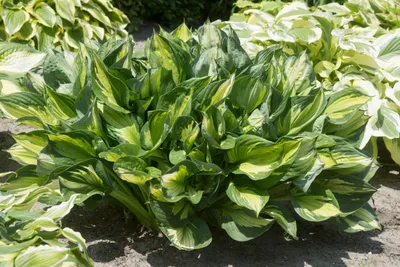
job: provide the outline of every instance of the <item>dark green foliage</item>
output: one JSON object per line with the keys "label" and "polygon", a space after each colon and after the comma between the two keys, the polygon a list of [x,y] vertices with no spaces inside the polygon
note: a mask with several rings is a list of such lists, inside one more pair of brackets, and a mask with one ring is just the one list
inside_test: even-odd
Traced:
{"label": "dark green foliage", "polygon": [[187,25],[195,27],[200,25],[208,18],[212,20],[220,19],[224,20],[228,19],[231,13],[234,2],[234,0],[150,0],[114,0],[113,2],[115,6],[122,10],[128,16],[131,21],[131,25],[128,30],[133,31],[137,29],[143,21],[147,20],[158,23],[168,28],[175,27],[185,21]]}

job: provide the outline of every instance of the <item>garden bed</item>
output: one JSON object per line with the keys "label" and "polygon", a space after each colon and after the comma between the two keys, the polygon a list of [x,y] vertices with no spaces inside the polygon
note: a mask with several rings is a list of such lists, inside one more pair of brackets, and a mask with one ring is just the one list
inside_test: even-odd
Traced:
{"label": "garden bed", "polygon": [[[89,245],[89,255],[95,262],[95,266],[110,267],[134,266],[139,267],[152,266],[156,267],[177,266],[249,266],[268,266],[345,266],[367,267],[372,266],[386,267],[400,266],[400,181],[399,168],[385,166],[379,170],[371,183],[379,189],[373,198],[383,230],[350,234],[343,233],[322,224],[312,225],[299,221],[299,241],[285,241],[282,237],[283,232],[277,226],[266,234],[250,242],[242,243],[234,241],[227,236],[225,232],[213,229],[213,235],[214,239],[210,246],[200,251],[184,252],[172,247],[167,239],[156,233],[144,231],[140,224],[133,219],[126,221],[122,210],[110,204],[101,206],[94,210],[75,208],[63,221],[63,226],[72,228],[82,233]],[[0,135],[1,145],[5,147],[11,146],[13,141],[9,134],[24,131],[28,129],[5,120],[0,120]],[[6,153],[1,151],[1,172],[18,168],[16,163],[7,159]]]}

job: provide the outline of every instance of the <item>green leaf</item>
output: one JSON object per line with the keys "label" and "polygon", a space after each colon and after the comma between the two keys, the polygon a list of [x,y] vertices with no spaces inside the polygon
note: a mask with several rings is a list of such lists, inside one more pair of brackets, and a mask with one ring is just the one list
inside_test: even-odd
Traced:
{"label": "green leaf", "polygon": [[275,144],[257,136],[249,135],[243,135],[236,139],[236,143],[234,148],[228,151],[228,162],[232,164],[233,173],[238,174],[245,174],[253,180],[261,180],[266,178],[276,169],[282,165],[292,163],[295,158],[296,153],[299,148],[300,142],[295,140],[290,140],[279,142]]}
{"label": "green leaf", "polygon": [[292,108],[290,111],[291,120],[290,121],[291,128],[288,135],[293,135],[298,133],[307,126],[311,124],[324,110],[326,105],[326,101],[324,93],[322,89],[314,96],[298,96],[291,99]]}
{"label": "green leaf", "polygon": [[249,76],[241,76],[236,79],[231,92],[229,96],[229,100],[234,104],[244,109],[249,113],[259,106],[264,100],[268,92],[267,85],[259,79]]}
{"label": "green leaf", "polygon": [[269,196],[268,192],[264,189],[258,188],[247,181],[243,181],[242,183],[236,182],[230,182],[226,192],[230,200],[235,203],[239,206],[246,208],[255,212],[257,217],[268,201],[269,200]]}
{"label": "green leaf", "polygon": [[339,205],[341,211],[345,213],[350,213],[355,211],[361,208],[372,196],[376,191],[376,189],[368,183],[361,179],[357,177],[351,176],[338,175],[327,179],[318,179],[316,182],[321,185],[330,190],[334,194],[337,201]]}
{"label": "green leaf", "polygon": [[113,167],[114,171],[118,174],[121,179],[130,183],[140,185],[144,185],[148,181],[153,178],[145,171],[147,166],[146,162],[137,157],[129,156],[119,158],[115,163]]}
{"label": "green leaf", "polygon": [[33,68],[39,65],[46,55],[45,53],[42,53],[28,46],[16,43],[12,43],[0,42],[0,72],[16,74],[24,74]]}
{"label": "green leaf", "polygon": [[166,137],[169,131],[169,116],[168,112],[164,111],[157,111],[150,112],[149,119],[143,127],[140,134],[140,142],[143,148],[150,151],[158,148],[163,141]]}
{"label": "green leaf", "polygon": [[47,56],[44,62],[43,69],[43,74],[44,80],[48,86],[57,91],[61,86],[65,85],[70,84],[74,81],[74,75],[73,70],[68,61],[64,58],[62,53],[58,52],[50,52]]}
{"label": "green leaf", "polygon": [[358,90],[353,88],[346,88],[346,89],[336,92],[331,95],[325,112],[328,116],[329,122],[335,124],[343,124],[350,120],[362,106],[366,104],[370,99],[370,97],[364,94]]}
{"label": "green leaf", "polygon": [[32,131],[30,132],[17,134],[13,135],[14,140],[20,145],[36,154],[40,153],[41,150],[46,146],[48,142],[47,137],[44,132],[45,131]]}
{"label": "green leaf", "polygon": [[75,8],[75,4],[72,3],[68,0],[55,0],[57,14],[58,14],[64,19],[65,19],[74,24],[75,16],[75,12],[76,12]]}
{"label": "green leaf", "polygon": [[10,9],[6,9],[4,10],[3,11],[3,19],[6,30],[6,32],[10,35],[12,35],[18,32],[24,24],[25,22],[29,21],[30,16],[28,13],[21,9],[15,9],[17,10]]}
{"label": "green leaf", "polygon": [[289,234],[295,239],[297,240],[297,226],[295,218],[292,215],[285,205],[279,202],[274,201],[270,201],[268,205],[264,207],[263,211],[261,212],[270,216]]}
{"label": "green leaf", "polygon": [[191,250],[204,248],[210,244],[212,240],[211,233],[205,221],[196,218],[194,219],[183,227],[177,228],[173,228],[165,226],[160,226],[160,229],[173,245],[179,249],[186,250]]}
{"label": "green leaf", "polygon": [[332,217],[335,217],[341,214],[336,198],[330,190],[313,184],[308,192],[304,193],[294,188],[291,191],[291,201],[294,208],[297,214],[307,221],[318,222],[326,220]]}
{"label": "green leaf", "polygon": [[353,213],[345,217],[337,217],[336,221],[339,225],[340,228],[349,233],[354,233],[362,231],[381,230],[381,226],[379,223],[375,212],[369,204],[365,204],[364,206]]}
{"label": "green leaf", "polygon": [[138,155],[140,151],[140,147],[130,144],[121,144],[117,146],[112,148],[108,151],[99,153],[99,157],[111,162],[115,162],[120,158],[127,156],[136,156]]}
{"label": "green leaf", "polygon": [[273,225],[273,220],[259,217],[260,218],[255,217],[251,212],[236,206],[229,206],[222,209],[223,210],[214,211],[213,214],[217,219],[220,224],[221,228],[224,229],[231,238],[237,241],[242,242],[251,240],[261,235],[269,229]]}
{"label": "green leaf", "polygon": [[94,144],[93,135],[88,132],[82,131],[77,131],[61,134],[48,134],[49,142],[50,146],[51,145],[55,152],[59,153],[65,157],[77,160],[83,160],[91,158],[95,158],[97,155],[96,150]]}
{"label": "green leaf", "polygon": [[55,12],[49,5],[44,2],[43,2],[36,5],[34,11],[34,15],[38,20],[40,23],[47,27],[53,28],[56,22],[56,16]]}
{"label": "green leaf", "polygon": [[394,161],[395,162],[400,165],[400,139],[393,139],[383,138],[385,145],[388,150],[391,154],[391,156]]}
{"label": "green leaf", "polygon": [[51,266],[55,266],[60,264],[67,260],[69,248],[44,245],[36,247],[32,246],[27,249],[17,256],[15,260],[15,265],[23,267],[30,267]]}
{"label": "green leaf", "polygon": [[53,89],[46,88],[46,98],[47,106],[50,112],[59,119],[62,120],[67,120],[73,118],[77,116],[77,114],[75,110],[75,106],[74,99],[71,97],[67,95],[57,93],[52,90]]}
{"label": "green leaf", "polygon": [[106,103],[110,107],[116,110],[123,113],[129,113],[129,104],[128,106],[129,98],[129,90],[126,84],[121,80],[115,76],[108,72],[107,68],[98,56],[94,53],[93,58],[92,72],[93,82],[93,91],[98,98]]}
{"label": "green leaf", "polygon": [[21,92],[0,97],[0,105],[3,112],[10,118],[15,120],[21,118],[31,116],[36,117],[44,123],[52,125],[56,125],[59,121],[54,117],[53,117],[46,107],[46,104],[41,95],[29,92]]}
{"label": "green leaf", "polygon": [[178,84],[186,79],[188,73],[189,67],[189,61],[190,57],[189,53],[185,50],[178,44],[163,37],[157,34],[154,34],[149,43],[149,48],[147,51],[149,62],[153,67],[163,67],[168,70],[172,70],[173,79],[176,84]]}
{"label": "green leaf", "polygon": [[138,123],[136,119],[133,114],[125,114],[121,112],[114,110],[106,105],[102,105],[98,105],[101,116],[107,123],[107,127],[112,138],[116,139],[120,143],[128,143],[134,145],[139,151],[140,147],[140,131]]}
{"label": "green leaf", "polygon": [[176,87],[176,88],[162,95],[159,100],[157,104],[157,109],[167,111],[169,112],[170,121],[170,125],[173,126],[178,117],[188,115],[190,115],[191,109],[191,103],[192,91],[184,87]]}

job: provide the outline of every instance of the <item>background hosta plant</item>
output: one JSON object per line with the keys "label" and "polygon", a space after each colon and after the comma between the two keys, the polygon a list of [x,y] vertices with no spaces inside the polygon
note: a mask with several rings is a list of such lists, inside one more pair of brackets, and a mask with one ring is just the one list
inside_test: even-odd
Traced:
{"label": "background hosta plant", "polygon": [[[116,199],[138,218],[145,226],[160,230],[179,249],[189,250],[203,248],[213,241],[209,225],[223,229],[233,240],[246,241],[260,236],[276,222],[290,237],[297,238],[296,216],[311,222],[330,221],[348,232],[366,231],[380,228],[369,200],[376,190],[369,183],[377,168],[375,160],[340,136],[324,134],[321,126],[326,116],[337,117],[344,112],[317,80],[313,67],[306,53],[289,55],[277,46],[266,48],[251,59],[241,46],[239,39],[232,28],[226,33],[207,22],[194,37],[184,24],[170,34],[162,30],[149,39],[146,46],[147,59],[132,59],[132,42],[128,40],[119,41],[114,38],[104,44],[96,51],[92,48],[83,49],[73,58],[56,51],[42,59],[37,51],[25,51],[34,68],[17,80],[26,87],[15,85],[12,91],[4,90],[0,99],[0,107],[7,117],[35,127],[35,131],[15,135],[16,144],[8,151],[15,160],[33,171],[28,178],[43,182],[31,185],[36,191],[40,187],[51,188],[52,193],[34,200],[51,205],[62,203],[95,205],[105,196]],[[11,187],[25,179],[23,174],[13,176],[3,186]],[[5,50],[12,54],[17,53],[10,44],[3,44]],[[1,208],[7,222],[11,208]],[[41,228],[31,236],[40,236],[49,229]],[[9,191],[2,194],[11,199],[16,193]],[[14,255],[25,255],[25,247],[18,250]],[[29,213],[31,206],[25,205],[19,209]],[[10,232],[13,224],[5,223],[5,229]],[[82,254],[85,250],[83,246],[73,250]],[[52,247],[57,245],[42,239],[40,243],[47,243]],[[26,221],[31,218],[27,216],[20,219]],[[61,236],[66,230],[59,229]]]}
{"label": "background hosta plant", "polygon": [[122,37],[128,35],[124,29],[130,20],[119,10],[114,8],[110,0],[100,1],[87,0],[69,1],[65,0],[43,1],[32,0],[26,1],[20,1],[0,0],[0,40],[24,43],[34,46],[39,50],[44,51],[48,48],[59,47],[66,50],[78,50],[81,43],[87,43],[90,39],[103,40],[110,37],[114,32]]}
{"label": "background hosta plant", "polygon": [[[228,24],[236,30],[241,38],[244,48],[254,57],[258,51],[273,45],[278,45],[290,54],[295,54],[306,49],[318,78],[327,94],[331,97],[331,103],[337,108],[343,107],[341,111],[327,116],[322,131],[326,133],[338,135],[347,138],[357,146],[363,148],[370,142],[375,147],[376,137],[383,137],[387,146],[395,162],[400,163],[399,152],[400,112],[399,99],[400,78],[398,65],[399,47],[399,9],[394,7],[399,6],[399,1],[358,1],[354,0],[342,5],[334,3],[310,9],[304,3],[296,2],[285,5],[278,5],[271,2],[265,2],[259,6],[252,6],[241,13],[234,14]],[[219,27],[225,27],[226,31],[231,30],[222,22]]]}

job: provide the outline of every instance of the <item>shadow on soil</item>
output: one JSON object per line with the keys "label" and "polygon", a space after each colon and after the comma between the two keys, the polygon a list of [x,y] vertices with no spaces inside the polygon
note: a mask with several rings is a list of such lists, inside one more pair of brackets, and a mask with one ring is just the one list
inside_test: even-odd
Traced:
{"label": "shadow on soil", "polygon": [[218,230],[213,230],[213,241],[210,246],[200,251],[184,252],[170,246],[169,241],[155,233],[143,232],[139,225],[132,221],[125,223],[123,212],[111,206],[107,205],[94,210],[77,209],[63,221],[64,225],[82,233],[89,244],[89,255],[97,262],[107,263],[119,257],[128,256],[134,253],[140,253],[149,265],[157,267],[182,266],[248,266],[249,262],[254,263],[250,266],[302,266],[306,263],[315,266],[346,266],[342,259],[348,258],[348,252],[367,254],[378,254],[383,251],[382,243],[371,238],[379,234],[378,231],[368,233],[348,234],[343,234],[325,225],[314,225],[299,223],[298,228],[300,229],[298,241],[285,241],[280,228],[276,227],[257,239],[244,243],[233,241],[223,232]]}

